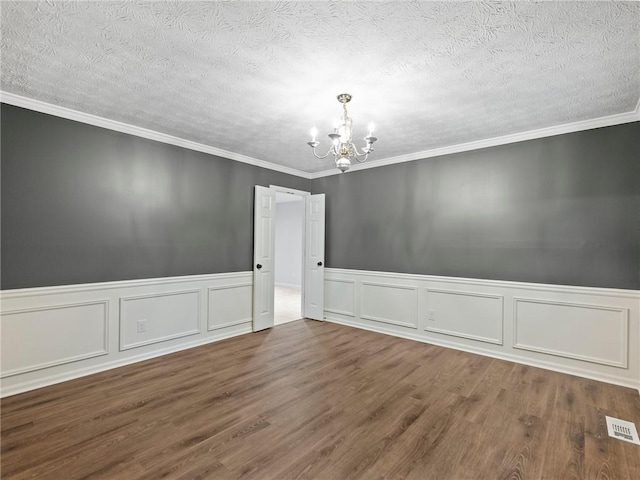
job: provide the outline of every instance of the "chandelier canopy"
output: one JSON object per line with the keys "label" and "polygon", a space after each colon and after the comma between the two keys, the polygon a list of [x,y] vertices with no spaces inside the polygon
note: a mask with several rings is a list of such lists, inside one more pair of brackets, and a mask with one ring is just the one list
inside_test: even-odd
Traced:
{"label": "chandelier canopy", "polygon": [[337,121],[333,132],[328,135],[331,140],[331,144],[327,153],[321,156],[317,154],[316,149],[321,142],[316,141],[317,129],[314,127],[311,131],[312,140],[306,143],[312,148],[314,156],[320,159],[323,159],[330,155],[334,156],[336,167],[344,173],[350,168],[352,159],[362,163],[366,161],[369,155],[373,150],[372,145],[378,139],[372,135],[373,129],[373,123],[369,123],[369,130],[368,135],[364,137],[365,145],[360,152],[352,141],[353,125],[352,119],[348,116],[346,104],[353,98],[350,94],[344,93],[337,96],[337,100],[343,105],[343,114],[340,120]]}

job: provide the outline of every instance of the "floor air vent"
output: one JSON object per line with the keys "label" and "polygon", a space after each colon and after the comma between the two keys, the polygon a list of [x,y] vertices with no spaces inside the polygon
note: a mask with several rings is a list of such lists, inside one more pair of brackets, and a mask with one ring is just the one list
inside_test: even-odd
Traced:
{"label": "floor air vent", "polygon": [[640,445],[640,441],[636,427],[634,423],[630,422],[607,416],[605,416],[609,436],[615,438],[628,442]]}

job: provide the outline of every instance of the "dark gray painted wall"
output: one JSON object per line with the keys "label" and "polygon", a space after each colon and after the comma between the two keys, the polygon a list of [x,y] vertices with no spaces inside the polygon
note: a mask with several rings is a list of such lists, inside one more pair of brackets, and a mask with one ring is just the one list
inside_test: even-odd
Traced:
{"label": "dark gray painted wall", "polygon": [[640,122],[552,137],[312,180],[312,192],[327,194],[326,263],[328,267],[588,286],[640,289]]}
{"label": "dark gray painted wall", "polygon": [[2,235],[2,289],[250,270],[252,266],[253,186],[275,184],[327,194],[327,231],[326,264],[331,267],[562,284],[640,289],[640,122],[519,143],[313,180],[309,180],[2,104]]}
{"label": "dark gray painted wall", "polygon": [[311,184],[308,180],[173,146],[2,104],[2,172],[1,193],[2,289],[252,270],[253,186],[275,184],[308,191]]}

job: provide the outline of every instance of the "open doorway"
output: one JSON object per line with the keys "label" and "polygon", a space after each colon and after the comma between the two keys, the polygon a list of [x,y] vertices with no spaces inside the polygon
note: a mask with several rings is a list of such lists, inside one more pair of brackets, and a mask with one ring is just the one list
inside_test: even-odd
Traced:
{"label": "open doorway", "polygon": [[[321,321],[324,317],[324,272],[325,220],[325,195],[305,192],[271,185],[269,188],[256,185],[254,201],[254,259],[253,282],[253,331],[257,332],[274,326],[275,318],[276,246],[276,192],[302,197],[301,210],[303,209],[302,238],[299,244],[302,251],[301,257],[300,275],[301,293],[300,310],[295,309],[295,317],[312,319]],[[290,285],[291,277],[296,275],[294,270],[284,277],[283,283]],[[279,257],[292,258],[291,253]]]}
{"label": "open doorway", "polygon": [[300,195],[276,191],[277,214],[275,225],[275,282],[274,321],[275,325],[286,323],[302,318],[303,249],[304,235],[304,198]]}

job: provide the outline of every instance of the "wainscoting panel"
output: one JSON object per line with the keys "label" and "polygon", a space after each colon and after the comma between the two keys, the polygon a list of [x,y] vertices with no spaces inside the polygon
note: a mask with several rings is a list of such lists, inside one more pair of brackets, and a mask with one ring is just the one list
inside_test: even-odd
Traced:
{"label": "wainscoting panel", "polygon": [[354,317],[356,314],[355,310],[356,306],[356,282],[353,280],[325,280],[325,311],[327,312]]}
{"label": "wainscoting panel", "polygon": [[216,274],[12,290],[0,292],[1,363],[0,396],[7,396],[197,346],[252,332],[252,271]]}
{"label": "wainscoting panel", "polygon": [[[120,298],[120,350],[125,350],[151,344],[200,333],[199,321],[200,317],[200,290],[190,290]],[[140,323],[144,323],[144,331],[138,329]]]}
{"label": "wainscoting panel", "polygon": [[108,300],[88,303],[55,305],[2,312],[2,329],[1,360],[2,378],[108,354]]}
{"label": "wainscoting panel", "polygon": [[417,291],[417,287],[413,286],[383,283],[362,282],[362,295],[361,313],[360,317],[364,319],[405,327],[414,328],[418,328],[417,321],[418,298]]}
{"label": "wainscoting panel", "polygon": [[[586,304],[577,304],[525,298],[514,298],[514,348],[523,349],[623,368],[628,366],[627,356],[628,334],[628,310],[623,308]],[[553,336],[547,333],[553,331]]]}
{"label": "wainscoting panel", "polygon": [[640,291],[528,283],[326,268],[325,273],[325,316],[327,320],[355,327],[461,350],[634,388],[640,389]]}
{"label": "wainscoting panel", "polygon": [[215,330],[245,323],[252,323],[252,283],[243,283],[239,284],[235,284],[208,288],[208,330]]}
{"label": "wainscoting panel", "polygon": [[461,337],[501,345],[503,341],[503,296],[464,292],[452,290],[445,290],[425,289],[427,297],[427,320],[425,330],[438,333]]}
{"label": "wainscoting panel", "polygon": [[[540,367],[640,389],[640,292],[636,291],[537,284],[349,270],[325,269],[325,315],[328,320],[370,330]],[[252,271],[206,275],[0,291],[2,355],[1,395],[6,396],[234,336],[252,332],[245,298],[252,286]],[[158,342],[120,350],[120,340],[129,347],[137,344],[137,315],[149,320],[146,333],[153,334],[154,319],[167,317],[166,308],[173,312],[168,335],[151,335]],[[499,339],[498,327],[500,297],[503,303],[502,344],[490,341]],[[136,333],[120,331],[121,324],[136,329]],[[435,311],[435,321],[427,320],[430,309]],[[122,298],[124,305],[124,320],[118,307]],[[174,334],[187,335],[169,339]]]}

